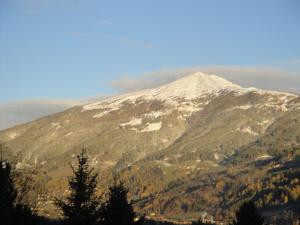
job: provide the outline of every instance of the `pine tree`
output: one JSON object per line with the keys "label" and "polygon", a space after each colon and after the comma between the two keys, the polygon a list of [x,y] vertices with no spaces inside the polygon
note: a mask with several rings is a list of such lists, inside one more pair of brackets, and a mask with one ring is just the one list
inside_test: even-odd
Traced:
{"label": "pine tree", "polygon": [[134,218],[135,220],[136,215],[131,204],[128,202],[127,197],[128,191],[124,186],[122,182],[119,183],[115,182],[115,184],[109,188],[109,192],[108,199],[102,207],[101,214],[101,224],[104,225],[126,225],[141,224],[143,219],[143,218],[135,222]]}
{"label": "pine tree", "polygon": [[75,170],[71,165],[73,172],[73,176],[69,180],[70,194],[65,201],[56,199],[56,204],[63,212],[63,220],[64,224],[71,225],[94,225],[98,223],[99,219],[99,214],[100,204],[99,197],[97,197],[96,192],[97,180],[96,182],[97,174],[93,172],[93,168],[90,169],[88,163],[88,157],[84,148],[79,155],[77,155],[78,166]]}
{"label": "pine tree", "polygon": [[236,211],[236,220],[231,223],[231,225],[263,225],[264,223],[264,219],[259,213],[255,205],[252,201],[247,201],[249,202],[244,202],[239,209],[239,210]]}
{"label": "pine tree", "polygon": [[6,225],[33,225],[37,223],[38,218],[33,212],[30,207],[22,203],[17,201],[17,191],[15,187],[12,170],[10,163],[5,160],[3,160],[1,155],[0,162],[0,214],[1,224]]}
{"label": "pine tree", "polygon": [[14,210],[15,201],[17,196],[17,192],[14,186],[14,182],[12,176],[11,167],[9,163],[4,160],[0,159],[0,217],[4,224],[13,224]]}

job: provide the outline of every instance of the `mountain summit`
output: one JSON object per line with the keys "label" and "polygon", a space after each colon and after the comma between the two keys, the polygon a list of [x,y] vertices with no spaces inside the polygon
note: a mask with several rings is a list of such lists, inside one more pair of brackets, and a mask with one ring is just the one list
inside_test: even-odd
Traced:
{"label": "mountain summit", "polygon": [[167,102],[173,102],[171,101],[181,99],[190,100],[202,97],[209,94],[216,95],[222,91],[237,91],[243,89],[237,85],[218,76],[205,74],[201,72],[197,72],[184,77],[167,84],[161,86],[156,88],[130,93],[125,94],[102,101],[91,104],[86,105],[82,108],[85,110],[93,109],[97,109],[97,105],[101,108],[100,104],[105,103],[114,102],[115,105],[126,101],[130,101],[132,102],[138,99],[153,100],[153,99],[166,101]]}
{"label": "mountain summit", "polygon": [[201,72],[199,72],[186,76],[173,82],[163,86],[156,89],[162,96],[173,97],[181,97],[187,99],[193,99],[201,96],[207,94],[224,90],[233,90],[241,88],[241,87],[226,80],[218,76],[205,74]]}

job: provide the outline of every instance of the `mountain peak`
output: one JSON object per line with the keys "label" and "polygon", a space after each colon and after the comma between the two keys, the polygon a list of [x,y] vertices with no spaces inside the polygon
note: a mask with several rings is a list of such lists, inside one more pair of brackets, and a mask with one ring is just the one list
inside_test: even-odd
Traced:
{"label": "mountain peak", "polygon": [[134,102],[138,99],[143,99],[148,100],[153,99],[162,100],[168,102],[178,99],[192,100],[209,94],[213,94],[218,95],[222,91],[227,90],[232,91],[241,90],[241,87],[223,78],[219,77],[215,75],[210,75],[200,72],[196,72],[169,83],[156,88],[139,91],[131,93],[128,93],[98,102],[86,105],[83,106],[83,110],[88,110],[99,109],[103,108],[103,103],[106,107],[110,106],[111,107],[118,108],[120,104],[127,101]]}
{"label": "mountain peak", "polygon": [[[241,87],[225,79],[215,75],[210,75],[200,72],[195,73],[191,74],[163,86],[159,87],[160,91],[164,91],[166,95],[168,93],[175,96],[182,97],[188,99],[192,99],[201,96],[201,95],[228,89],[237,89],[241,88]],[[171,93],[170,92],[175,92]]]}

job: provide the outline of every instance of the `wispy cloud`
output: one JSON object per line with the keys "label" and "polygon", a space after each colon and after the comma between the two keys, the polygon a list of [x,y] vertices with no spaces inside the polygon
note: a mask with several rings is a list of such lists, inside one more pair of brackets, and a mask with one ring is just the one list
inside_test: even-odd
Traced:
{"label": "wispy cloud", "polygon": [[21,13],[25,15],[34,15],[38,14],[38,11],[36,10],[29,9],[31,10],[22,10]]}
{"label": "wispy cloud", "polygon": [[295,71],[291,71],[270,67],[260,67],[250,66],[246,67],[240,66],[207,66],[203,67],[197,67],[174,69],[165,69],[140,76],[132,75],[127,75],[120,79],[111,82],[111,86],[120,92],[128,92],[151,88],[171,82],[186,75],[199,71],[210,74],[214,74],[225,78],[244,87],[255,87],[265,89],[283,91],[300,93],[300,72]]}
{"label": "wispy cloud", "polygon": [[0,104],[0,129],[2,129],[13,126],[17,124],[23,123],[48,115],[58,112],[76,105],[81,103],[73,100],[60,100],[42,99],[39,100],[30,100],[18,101]]}
{"label": "wispy cloud", "polygon": [[130,48],[136,48],[149,49],[154,47],[152,43],[146,42],[140,42],[133,40],[129,38],[124,37],[119,39],[122,44]]}
{"label": "wispy cloud", "polygon": [[295,69],[300,71],[300,57],[298,58],[294,58],[286,60],[282,60],[274,61],[270,64],[273,66],[275,66],[281,68],[294,69],[295,71]]}
{"label": "wispy cloud", "polygon": [[197,69],[193,68],[183,68],[179,69],[164,69],[146,74],[142,75],[126,75],[119,79],[111,81],[109,84],[119,92],[123,93],[128,92],[140,90],[152,88],[168,83],[187,75],[191,73],[193,73],[197,71]]}
{"label": "wispy cloud", "polygon": [[96,24],[101,25],[111,25],[114,24],[110,21],[106,20],[98,20],[97,19]]}
{"label": "wispy cloud", "polygon": [[106,98],[106,96],[98,96],[93,98],[81,99],[33,99],[17,101],[9,102],[0,104],[0,130],[20,124],[24,123],[49,115],[62,111],[75,106],[85,104],[91,102],[98,101],[102,99]]}
{"label": "wispy cloud", "polygon": [[87,33],[77,32],[68,32],[67,35],[73,37],[86,37],[89,35]]}
{"label": "wispy cloud", "polygon": [[274,61],[273,64],[279,64],[277,65],[286,64],[300,64],[300,57],[298,58],[294,58],[283,60]]}
{"label": "wispy cloud", "polygon": [[272,67],[260,67],[250,66],[246,67],[240,66],[216,66],[212,67],[206,67],[202,68],[202,71],[215,74],[220,75],[241,85],[247,87],[251,86],[263,89],[283,91],[300,93],[300,71],[293,71],[282,68]]}
{"label": "wispy cloud", "polygon": [[298,59],[293,59],[292,58],[291,63],[295,64],[299,64],[300,66],[300,58]]}

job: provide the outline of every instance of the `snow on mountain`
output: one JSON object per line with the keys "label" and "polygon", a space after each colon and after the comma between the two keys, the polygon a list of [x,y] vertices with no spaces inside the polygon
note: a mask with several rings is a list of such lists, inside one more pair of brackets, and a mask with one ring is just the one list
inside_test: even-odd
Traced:
{"label": "snow on mountain", "polygon": [[129,102],[133,103],[139,99],[150,100],[155,99],[164,101],[171,104],[175,101],[180,99],[189,100],[195,99],[204,96],[211,94],[216,94],[221,91],[227,90],[228,91],[238,91],[241,87],[226,80],[220,77],[213,75],[209,75],[199,72],[198,72],[182,78],[168,84],[152,89],[125,94],[101,101],[96,103],[88,104],[83,106],[83,111],[89,110],[109,108],[117,110],[122,103]]}
{"label": "snow on mountain", "polygon": [[[284,111],[288,110],[286,109],[287,103],[293,98],[298,96],[287,93],[261,90],[254,88],[244,88],[225,79],[214,75],[203,74],[201,71],[193,74],[189,75],[170,83],[156,88],[120,95],[115,97],[90,104],[84,105],[82,107],[82,112],[92,110],[101,110],[92,116],[95,118],[101,118],[108,115],[113,112],[119,110],[124,104],[137,104],[146,101],[157,100],[162,102],[170,107],[179,111],[184,112],[183,117],[188,117],[193,113],[202,110],[214,98],[227,93],[232,92],[236,95],[242,95],[250,92],[254,92],[260,94],[266,94],[278,98],[281,102],[276,102],[276,107],[280,107]],[[169,109],[168,113],[156,111],[157,117],[171,113],[173,111]],[[270,102],[274,104],[272,97],[270,97]],[[241,109],[248,109],[249,107]]]}
{"label": "snow on mountain", "polygon": [[[199,72],[197,72],[160,87],[131,93],[125,94],[101,101],[85,105],[82,106],[82,112],[92,110],[101,110],[92,116],[95,118],[101,118],[111,113],[120,109],[124,104],[136,104],[139,102],[155,100],[163,102],[165,105],[184,113],[182,116],[187,117],[193,113],[202,110],[210,101],[214,97],[226,92],[233,92],[239,93],[243,91],[243,88],[220,77],[214,75],[210,75]],[[157,111],[154,116],[157,117],[171,113],[174,110],[170,110],[166,112],[161,112]],[[193,101],[197,99],[202,99],[202,101]],[[144,117],[148,116],[146,113]]]}

